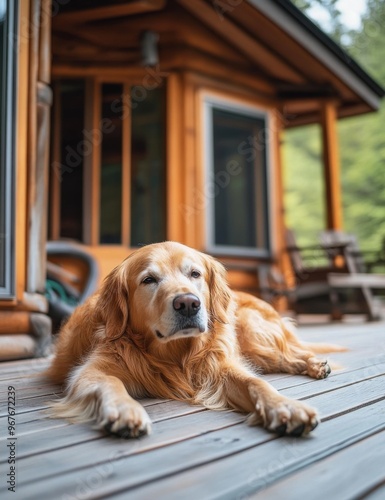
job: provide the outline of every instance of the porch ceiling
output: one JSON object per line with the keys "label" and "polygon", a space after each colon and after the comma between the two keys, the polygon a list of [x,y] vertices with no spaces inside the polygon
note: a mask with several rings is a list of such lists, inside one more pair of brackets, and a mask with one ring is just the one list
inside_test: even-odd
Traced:
{"label": "porch ceiling", "polygon": [[140,66],[139,38],[142,32],[149,29],[158,32],[161,66],[166,70],[188,69],[200,71],[200,61],[204,61],[201,71],[211,76],[220,76],[220,67],[226,68],[228,73],[222,71],[222,77],[235,78],[244,76],[244,84],[278,102],[285,116],[287,127],[319,121],[320,103],[332,99],[336,102],[339,117],[350,116],[378,109],[384,90],[335,44],[287,0],[248,0],[237,4],[204,0],[139,0],[130,2],[119,0],[113,2],[80,0],[66,4],[53,19],[53,68],[58,74],[63,67],[82,69],[96,67],[123,68]]}

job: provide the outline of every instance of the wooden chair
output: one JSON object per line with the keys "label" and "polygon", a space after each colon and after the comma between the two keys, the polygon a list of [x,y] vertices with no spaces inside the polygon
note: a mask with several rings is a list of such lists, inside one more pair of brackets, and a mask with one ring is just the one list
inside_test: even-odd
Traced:
{"label": "wooden chair", "polygon": [[289,310],[297,314],[330,314],[332,319],[340,319],[341,315],[337,303],[331,295],[331,289],[326,279],[322,281],[312,281],[294,284],[293,286],[289,286],[281,273],[273,266],[269,264],[258,264],[257,271],[259,286],[259,294],[262,299],[275,306],[279,300],[283,297],[287,300]]}
{"label": "wooden chair", "polygon": [[381,311],[382,305],[380,299],[374,296],[373,290],[378,289],[385,290],[385,275],[377,274],[373,274],[366,272],[369,267],[365,261],[364,255],[360,250],[356,236],[340,231],[325,231],[320,234],[321,244],[338,250],[339,254],[344,260],[347,272],[343,274],[330,273],[328,276],[328,282],[332,289],[337,301],[344,297],[350,301],[350,307],[356,305],[356,310],[351,311],[366,314],[370,322],[381,318]]}
{"label": "wooden chair", "polygon": [[327,230],[320,233],[320,243],[327,253],[328,253],[329,259],[337,259],[341,256],[344,262],[346,268],[346,272],[350,273],[354,272],[358,272],[362,273],[367,271],[367,268],[363,254],[360,250],[356,236],[353,234],[342,232],[344,231]]}
{"label": "wooden chair", "polygon": [[347,272],[344,266],[337,266],[331,256],[331,249],[326,245],[319,244],[303,246],[297,246],[295,234],[293,230],[287,229],[285,234],[286,244],[286,249],[288,253],[294,275],[299,284],[303,282],[316,281],[326,282],[328,272]]}
{"label": "wooden chair", "polygon": [[[295,236],[293,231],[288,230],[286,236],[288,244],[288,250],[296,282],[297,304],[294,304],[294,310],[309,313],[328,312],[336,319],[341,318],[343,314],[366,314],[369,320],[377,320],[381,315],[381,302],[373,296],[372,289],[377,288],[385,288],[385,276],[378,275],[375,277],[366,273],[365,262],[354,235],[335,231],[326,231],[320,234],[320,244],[302,248],[295,243]],[[323,265],[309,266],[309,260],[305,265],[303,256],[309,251],[316,255],[323,254]],[[313,262],[318,264],[319,258],[313,258]]]}
{"label": "wooden chair", "polygon": [[290,297],[290,304],[293,310],[298,314],[330,314],[333,319],[340,319],[342,315],[339,306],[339,302],[336,298],[328,282],[328,277],[329,273],[334,273],[345,272],[344,267],[337,267],[324,247],[319,244],[304,246],[297,245],[295,234],[293,230],[287,229],[285,233],[286,247],[292,268],[294,281],[293,287],[293,291]]}

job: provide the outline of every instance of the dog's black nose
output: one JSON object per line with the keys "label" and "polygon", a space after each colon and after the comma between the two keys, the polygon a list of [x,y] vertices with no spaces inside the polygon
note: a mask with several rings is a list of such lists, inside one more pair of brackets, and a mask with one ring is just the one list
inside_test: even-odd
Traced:
{"label": "dog's black nose", "polygon": [[197,314],[201,307],[201,303],[198,297],[190,293],[182,294],[176,297],[173,301],[173,307],[175,311],[186,317],[191,317]]}

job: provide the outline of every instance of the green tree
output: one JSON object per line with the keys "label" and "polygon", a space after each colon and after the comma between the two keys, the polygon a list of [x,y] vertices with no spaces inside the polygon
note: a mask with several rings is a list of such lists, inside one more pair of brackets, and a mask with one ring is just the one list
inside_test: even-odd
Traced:
{"label": "green tree", "polygon": [[[339,132],[344,218],[344,229],[357,235],[363,249],[378,249],[385,232],[385,106],[383,105],[378,113],[372,113],[339,121]],[[294,228],[299,235],[300,241],[306,243],[315,240],[317,231],[324,227],[323,182],[321,171],[321,147],[319,139],[315,140],[313,136],[319,136],[319,131],[313,126],[290,130],[286,133],[284,153],[287,225]],[[335,25],[330,26],[330,34],[337,40],[348,33],[349,46],[344,48],[380,83],[385,84],[385,66],[383,62],[385,51],[385,0],[369,0],[360,31],[335,30]],[[338,1],[315,0],[311,1],[295,0],[297,6],[307,10],[316,2],[330,8],[331,14],[338,6]],[[298,183],[292,180],[297,179]]]}
{"label": "green tree", "polygon": [[[343,199],[346,229],[358,234],[362,247],[373,249],[379,248],[381,241],[385,234],[385,108],[383,103],[379,112],[340,121],[339,132],[341,156]],[[383,62],[385,53],[385,2],[381,0],[368,0],[367,10],[362,21],[362,29],[358,32],[352,33],[349,51],[374,78],[381,84],[385,86],[385,66]]]}
{"label": "green tree", "polygon": [[[314,6],[320,7],[329,13],[329,23],[328,34],[336,41],[341,44],[342,44],[343,37],[348,31],[341,20],[341,13],[338,7],[338,0],[291,0],[299,9],[308,14]],[[320,25],[316,18],[312,17],[312,19],[316,24]]]}

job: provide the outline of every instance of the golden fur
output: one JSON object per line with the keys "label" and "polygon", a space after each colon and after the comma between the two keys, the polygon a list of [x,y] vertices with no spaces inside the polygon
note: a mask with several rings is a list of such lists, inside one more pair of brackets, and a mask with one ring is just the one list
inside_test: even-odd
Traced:
{"label": "golden fur", "polygon": [[[317,412],[305,404],[282,396],[269,384],[257,376],[256,369],[262,369],[264,373],[279,372],[308,375],[315,378],[325,378],[330,372],[329,364],[316,358],[311,350],[298,340],[289,324],[282,319],[270,305],[248,294],[232,292],[227,285],[225,268],[213,258],[178,243],[167,242],[150,245],[136,250],[107,276],[100,291],[77,309],[61,330],[54,359],[47,373],[57,383],[66,383],[67,395],[53,406],[53,415],[80,420],[95,419],[100,427],[118,435],[135,436],[150,433],[151,423],[146,411],[134,398],[151,397],[175,399],[216,409],[233,408],[250,414],[249,422],[261,424],[268,429],[279,433],[298,436],[314,429],[318,422]],[[324,351],[330,346],[321,346],[319,350]]]}

